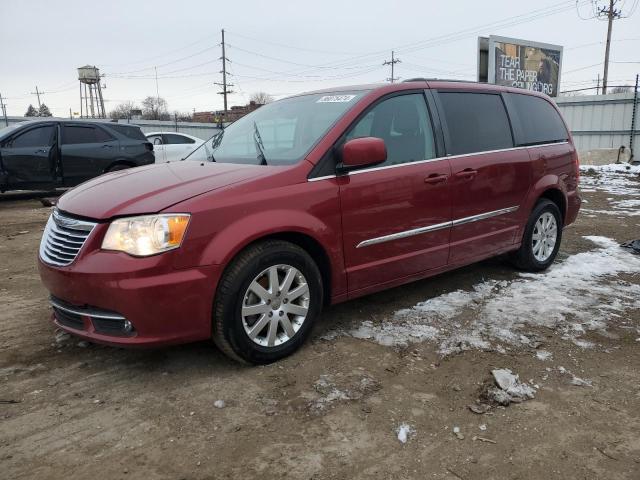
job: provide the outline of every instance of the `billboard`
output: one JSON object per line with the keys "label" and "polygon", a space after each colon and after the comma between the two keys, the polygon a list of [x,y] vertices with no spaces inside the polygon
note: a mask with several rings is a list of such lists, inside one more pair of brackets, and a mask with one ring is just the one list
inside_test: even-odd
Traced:
{"label": "billboard", "polygon": [[478,37],[478,81],[542,92],[552,97],[557,96],[559,91],[563,47],[555,45],[498,36]]}

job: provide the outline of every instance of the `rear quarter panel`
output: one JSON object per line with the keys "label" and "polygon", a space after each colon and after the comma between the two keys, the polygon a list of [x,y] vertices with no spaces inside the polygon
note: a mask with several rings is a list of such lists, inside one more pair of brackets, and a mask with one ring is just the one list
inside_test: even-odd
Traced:
{"label": "rear quarter panel", "polygon": [[565,226],[573,222],[576,218],[580,202],[577,190],[577,174],[575,166],[575,148],[571,142],[562,143],[528,148],[532,166],[532,185],[522,209],[522,226],[519,237],[521,237],[528,218],[539,198],[549,190],[559,190],[562,194],[565,201],[562,210]]}

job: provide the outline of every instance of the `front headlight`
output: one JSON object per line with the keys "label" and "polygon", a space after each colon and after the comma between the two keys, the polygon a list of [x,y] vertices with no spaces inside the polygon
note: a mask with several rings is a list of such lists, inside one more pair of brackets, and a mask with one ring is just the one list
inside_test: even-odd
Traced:
{"label": "front headlight", "polygon": [[105,236],[101,248],[105,250],[113,250],[125,252],[134,256],[149,256],[177,248],[181,245],[190,218],[189,214],[162,214],[160,215],[150,215],[117,219],[111,223]]}

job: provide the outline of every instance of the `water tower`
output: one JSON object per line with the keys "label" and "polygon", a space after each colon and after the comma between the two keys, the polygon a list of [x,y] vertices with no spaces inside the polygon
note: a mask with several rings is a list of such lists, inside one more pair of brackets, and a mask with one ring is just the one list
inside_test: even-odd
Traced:
{"label": "water tower", "polygon": [[99,68],[93,66],[87,65],[77,69],[78,71],[78,77],[80,84],[80,94],[81,118],[106,118],[101,88]]}

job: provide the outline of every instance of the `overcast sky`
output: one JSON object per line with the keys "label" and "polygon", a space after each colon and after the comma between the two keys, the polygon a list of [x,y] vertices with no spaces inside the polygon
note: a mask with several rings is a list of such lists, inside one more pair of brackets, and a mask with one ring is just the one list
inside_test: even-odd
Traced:
{"label": "overcast sky", "polygon": [[[461,0],[448,2],[351,0],[293,1],[257,1],[167,0],[142,1],[130,0],[88,1],[0,0],[0,87],[9,115],[23,115],[29,103],[37,104],[35,86],[46,93],[41,98],[57,116],[68,116],[70,108],[79,112],[79,98],[76,67],[95,63],[104,75],[106,110],[110,110],[125,100],[137,101],[156,93],[155,70],[157,66],[159,95],[167,100],[170,111],[212,110],[222,108],[222,98],[213,82],[220,82],[220,29],[225,28],[234,94],[230,96],[230,105],[244,104],[255,91],[265,91],[278,98],[294,93],[330,86],[384,81],[389,75],[389,68],[381,66],[394,48],[402,63],[396,64],[396,75],[404,79],[417,76],[476,79],[477,36],[495,34],[565,46],[561,90],[590,86],[602,69],[607,23],[594,19],[582,20],[592,15],[590,1],[579,0],[578,12],[574,1]],[[614,22],[611,61],[609,84],[631,84],[640,67],[640,7],[634,16]],[[624,11],[630,11],[637,0],[622,1]]]}

